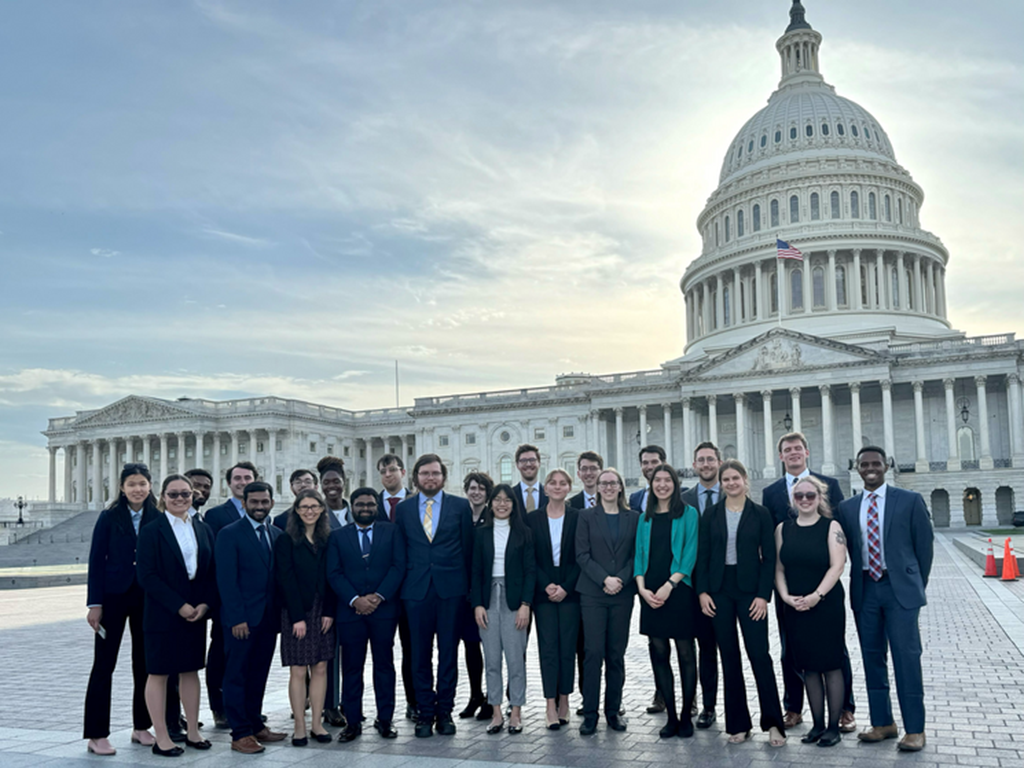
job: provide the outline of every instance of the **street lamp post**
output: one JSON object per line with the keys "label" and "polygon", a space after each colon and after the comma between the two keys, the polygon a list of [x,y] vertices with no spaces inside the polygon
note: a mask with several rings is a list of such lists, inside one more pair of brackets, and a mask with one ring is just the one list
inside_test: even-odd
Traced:
{"label": "street lamp post", "polygon": [[14,505],[18,510],[19,515],[18,517],[17,524],[20,526],[24,526],[23,511],[28,505],[22,496],[19,496],[16,501]]}

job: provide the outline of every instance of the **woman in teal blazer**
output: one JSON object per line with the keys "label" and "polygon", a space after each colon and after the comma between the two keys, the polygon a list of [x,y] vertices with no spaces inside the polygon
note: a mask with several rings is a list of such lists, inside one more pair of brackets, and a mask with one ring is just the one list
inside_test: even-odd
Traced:
{"label": "woman in teal blazer", "polygon": [[[634,561],[634,572],[641,601],[640,632],[649,637],[652,665],[658,688],[665,700],[668,720],[659,735],[665,739],[677,735],[685,738],[693,735],[691,712],[696,692],[697,670],[694,644],[697,604],[692,577],[696,562],[699,514],[696,509],[681,502],[679,477],[671,466],[663,463],[653,474],[647,508],[638,523]],[[670,662],[672,638],[676,644],[684,698],[682,708],[677,712],[675,700],[675,683]]]}

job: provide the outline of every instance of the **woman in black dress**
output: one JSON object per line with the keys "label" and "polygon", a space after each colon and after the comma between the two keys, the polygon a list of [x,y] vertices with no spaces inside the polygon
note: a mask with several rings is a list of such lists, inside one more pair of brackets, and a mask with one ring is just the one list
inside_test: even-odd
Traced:
{"label": "woman in black dress", "polygon": [[165,717],[168,675],[178,675],[180,695],[187,723],[186,746],[201,750],[210,749],[211,743],[200,736],[198,729],[200,690],[198,671],[205,666],[206,644],[206,619],[217,594],[213,565],[214,538],[208,526],[191,516],[193,489],[190,480],[183,475],[173,474],[163,480],[158,507],[164,513],[139,532],[137,578],[145,593],[144,626],[147,671],[146,700],[156,734],[153,752],[163,756],[178,756],[184,751],[170,740]]}
{"label": "woman in black dress", "polygon": [[[796,668],[802,672],[814,726],[800,741],[826,747],[837,745],[841,739],[839,724],[845,692],[843,676],[845,625],[844,591],[840,580],[846,561],[845,538],[839,523],[832,519],[826,486],[811,475],[795,482],[791,489],[792,505],[798,512],[797,519],[784,521],[776,528],[775,537],[778,555],[775,580],[780,599],[784,605],[783,614],[787,639],[792,645]],[[826,692],[829,706],[828,726],[824,725]]]}
{"label": "woman in black dress", "polygon": [[[663,694],[669,721],[660,731],[660,737],[667,738],[678,735],[687,739],[694,734],[691,711],[696,692],[697,672],[694,642],[697,602],[692,586],[692,576],[697,557],[699,512],[681,501],[678,475],[670,465],[662,464],[653,472],[647,509],[638,522],[634,568],[638,592],[641,598],[640,633],[649,636],[653,670],[658,689]],[[676,713],[675,682],[671,667],[671,639],[675,640],[683,692],[683,707]]]}
{"label": "woman in black dress", "polygon": [[336,611],[336,595],[329,587],[327,579],[327,544],[331,531],[325,499],[316,490],[304,490],[298,494],[286,523],[286,535],[279,536],[273,545],[277,580],[285,604],[281,618],[281,651],[282,665],[290,667],[289,695],[294,721],[293,746],[305,746],[308,742],[305,721],[305,708],[307,696],[306,680],[307,670],[309,674],[308,696],[312,719],[312,735],[318,742],[327,743],[333,738],[323,728],[323,711],[327,682],[327,662],[334,658],[337,645],[333,624]]}

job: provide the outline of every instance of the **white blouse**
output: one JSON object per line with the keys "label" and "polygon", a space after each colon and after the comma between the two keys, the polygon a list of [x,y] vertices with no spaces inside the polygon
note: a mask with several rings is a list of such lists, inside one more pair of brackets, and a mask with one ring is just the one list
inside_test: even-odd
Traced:
{"label": "white blouse", "polygon": [[184,561],[190,582],[195,578],[198,566],[198,545],[193,523],[191,516],[187,515],[184,521],[166,510],[164,513],[170,523]]}

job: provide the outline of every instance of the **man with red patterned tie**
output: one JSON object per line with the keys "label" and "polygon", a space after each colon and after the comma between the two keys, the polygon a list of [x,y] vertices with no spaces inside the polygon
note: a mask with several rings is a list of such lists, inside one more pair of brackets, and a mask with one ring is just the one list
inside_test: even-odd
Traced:
{"label": "man with red patterned tie", "polygon": [[929,513],[920,494],[891,486],[884,481],[889,461],[883,448],[868,445],[858,452],[856,462],[864,487],[864,491],[841,503],[837,515],[846,539],[851,562],[850,597],[861,645],[872,726],[858,735],[861,741],[875,743],[899,736],[894,719],[889,689],[887,654],[892,653],[897,692],[905,734],[897,747],[902,751],[920,751],[925,745],[925,717],[921,660],[922,647],[918,623],[919,609],[926,604],[925,592],[933,559],[933,530]]}

